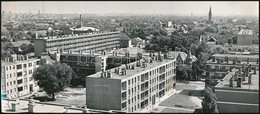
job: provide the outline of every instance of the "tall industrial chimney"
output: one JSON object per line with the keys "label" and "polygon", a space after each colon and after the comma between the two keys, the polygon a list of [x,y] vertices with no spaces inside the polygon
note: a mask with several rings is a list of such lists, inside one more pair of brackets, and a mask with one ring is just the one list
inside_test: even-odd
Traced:
{"label": "tall industrial chimney", "polygon": [[82,26],[82,22],[81,13],[80,16],[80,29]]}

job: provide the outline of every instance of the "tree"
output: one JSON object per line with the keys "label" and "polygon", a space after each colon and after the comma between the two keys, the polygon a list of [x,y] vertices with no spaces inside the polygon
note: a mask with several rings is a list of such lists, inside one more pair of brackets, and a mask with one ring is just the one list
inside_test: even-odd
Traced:
{"label": "tree", "polygon": [[55,100],[55,93],[57,93],[65,89],[69,85],[72,78],[73,72],[73,70],[66,64],[57,62],[53,64],[46,64],[37,68],[33,75],[33,77],[38,83],[39,87],[43,89],[47,94],[51,95],[53,100]]}
{"label": "tree", "polygon": [[181,65],[183,64],[179,65],[178,64],[176,73],[177,77],[176,76],[177,80],[190,80],[192,78],[191,75],[191,67],[187,65]]}
{"label": "tree", "polygon": [[217,104],[217,98],[215,94],[210,87],[205,87],[204,92],[204,98],[202,100],[202,109],[203,113],[218,113]]}
{"label": "tree", "polygon": [[215,46],[217,47],[211,47],[210,54],[213,54],[211,55],[216,54],[227,54],[229,51],[227,47],[219,46]]}

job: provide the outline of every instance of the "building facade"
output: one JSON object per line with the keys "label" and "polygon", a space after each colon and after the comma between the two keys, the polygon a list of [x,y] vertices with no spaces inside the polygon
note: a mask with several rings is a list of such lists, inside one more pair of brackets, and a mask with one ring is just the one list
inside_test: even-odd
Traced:
{"label": "building facade", "polygon": [[32,75],[36,68],[39,67],[40,61],[40,59],[28,58],[28,56],[14,54],[10,57],[5,58],[5,60],[1,61],[1,93],[5,94],[7,98],[17,98],[26,95],[30,94],[38,90],[39,88],[36,81],[34,81]]}
{"label": "building facade", "polygon": [[258,37],[254,37],[254,35],[253,30],[245,29],[241,29],[238,34],[237,37],[237,45],[246,45],[259,44],[259,38]]}
{"label": "building facade", "polygon": [[86,77],[86,104],[89,108],[107,110],[118,110],[126,112],[138,112],[144,109],[151,108],[156,104],[159,103],[161,98],[170,94],[174,93],[175,89],[176,71],[176,60],[171,58],[167,58],[166,55],[162,58],[162,55],[155,56],[149,57],[145,59],[127,64],[105,71],[94,74],[90,76]]}
{"label": "building facade", "polygon": [[114,32],[97,32],[81,34],[77,34],[58,36],[54,36],[37,39],[34,40],[34,45],[35,56],[38,56],[43,53],[48,53],[46,52],[59,49],[75,51],[83,50],[88,50],[99,51],[109,49],[118,48],[120,45],[120,32],[118,31]]}
{"label": "building facade", "polygon": [[217,106],[220,113],[258,113],[259,111],[259,69],[251,69],[250,67],[246,67],[243,70],[240,66],[239,68],[235,68],[231,70],[230,71],[214,88],[215,93],[217,98]]}
{"label": "building facade", "polygon": [[224,78],[227,74],[229,70],[238,67],[245,67],[250,66],[259,68],[259,56],[257,55],[242,55],[226,54],[215,54],[211,60],[207,61],[206,66],[206,81],[205,85],[208,86],[215,86],[218,82],[218,80],[220,80]]}

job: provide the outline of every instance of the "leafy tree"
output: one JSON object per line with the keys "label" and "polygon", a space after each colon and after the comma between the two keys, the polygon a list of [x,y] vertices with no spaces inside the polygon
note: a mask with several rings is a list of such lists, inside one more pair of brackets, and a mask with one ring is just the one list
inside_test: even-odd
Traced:
{"label": "leafy tree", "polygon": [[46,64],[37,68],[35,72],[33,73],[33,77],[38,83],[39,87],[43,89],[47,94],[51,95],[53,100],[55,100],[55,93],[57,93],[63,90],[69,85],[72,78],[72,76],[73,70],[66,64],[57,62],[53,64]]}
{"label": "leafy tree", "polygon": [[211,47],[210,52],[210,54],[227,54],[229,52],[228,48],[222,46],[219,46],[215,47]]}
{"label": "leafy tree", "polygon": [[191,75],[191,70],[190,66],[181,64],[177,66],[177,68],[176,72],[177,78],[176,76],[177,80],[190,80],[192,78]]}
{"label": "leafy tree", "polygon": [[218,113],[217,104],[217,98],[215,94],[210,87],[205,87],[204,92],[204,98],[202,100],[202,109],[203,113]]}
{"label": "leafy tree", "polygon": [[207,27],[207,29],[206,27],[204,31],[207,32],[213,33],[217,31],[213,30],[215,29],[211,27]]}

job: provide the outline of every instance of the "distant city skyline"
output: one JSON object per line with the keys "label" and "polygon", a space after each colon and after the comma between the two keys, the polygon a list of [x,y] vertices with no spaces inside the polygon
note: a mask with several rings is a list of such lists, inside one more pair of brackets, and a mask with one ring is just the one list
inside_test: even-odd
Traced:
{"label": "distant city skyline", "polygon": [[121,13],[140,14],[170,14],[188,16],[192,15],[195,16],[207,16],[209,11],[211,5],[212,15],[215,16],[232,16],[236,15],[245,16],[259,16],[259,2],[257,1],[198,1],[194,1],[196,2],[188,1],[130,1],[85,1],[87,2],[81,1],[56,1],[54,2],[50,1],[38,2],[40,1],[35,2],[25,1],[21,2],[15,1],[17,2],[2,2],[2,11],[18,13],[38,13],[39,9],[41,13],[51,13],[58,14],[71,13],[71,14],[75,13],[80,14],[78,13],[105,14],[117,14]]}

